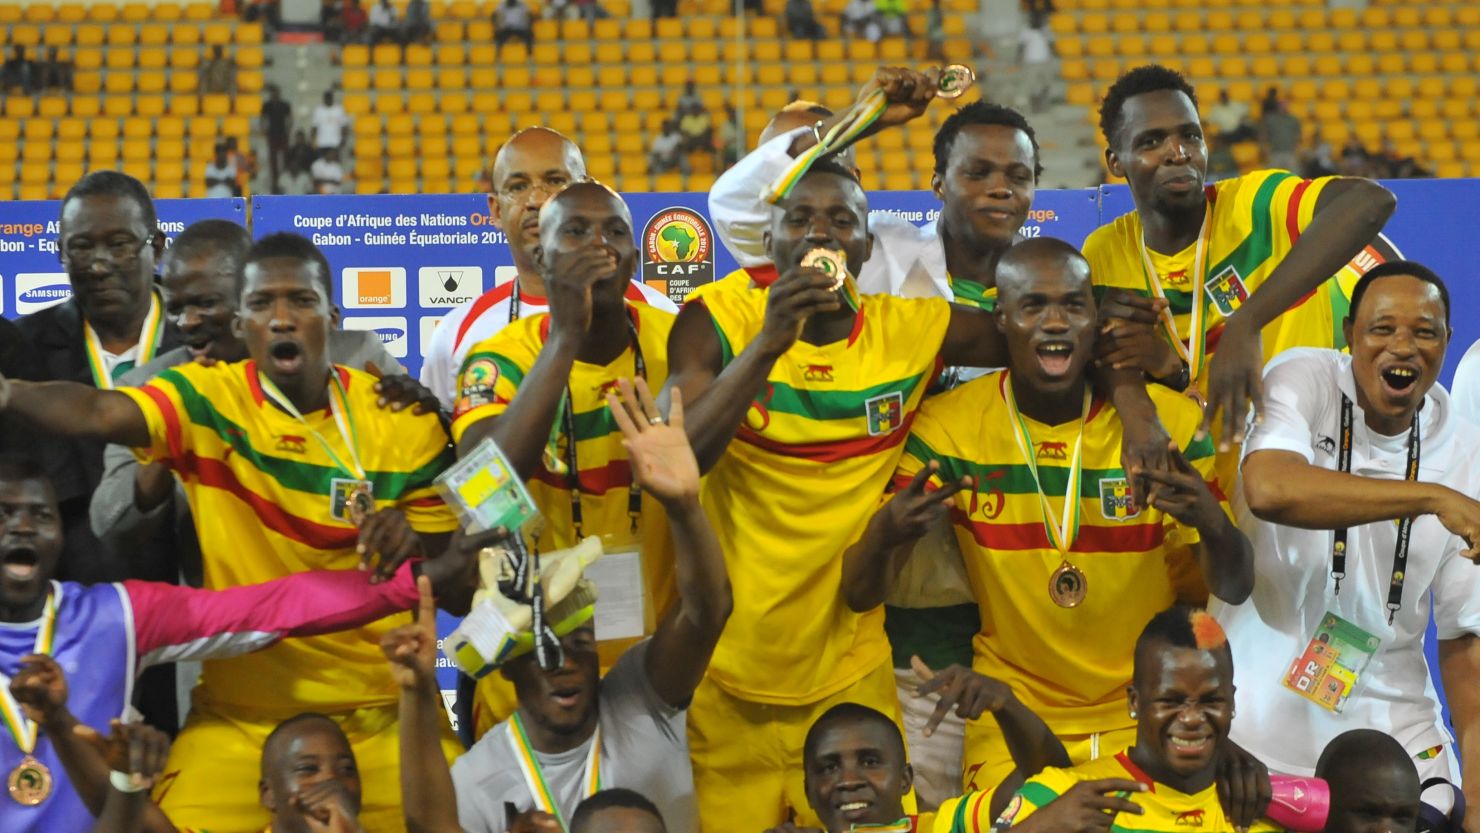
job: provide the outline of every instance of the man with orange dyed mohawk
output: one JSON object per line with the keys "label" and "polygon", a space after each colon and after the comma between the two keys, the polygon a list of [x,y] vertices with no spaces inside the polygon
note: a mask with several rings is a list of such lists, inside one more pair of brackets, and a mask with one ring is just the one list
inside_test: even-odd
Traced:
{"label": "man with orange dyed mohawk", "polygon": [[[1135,744],[1116,754],[1068,769],[1049,768],[1030,779],[1018,792],[998,821],[997,828],[1022,827],[1024,833],[1038,830],[1071,833],[1133,828],[1148,833],[1232,832],[1237,826],[1225,811],[1218,780],[1220,760],[1229,754],[1228,734],[1234,713],[1233,659],[1225,635],[1215,619],[1201,609],[1178,604],[1154,616],[1135,643],[1133,681],[1126,689],[1129,716],[1136,721]],[[1255,832],[1281,829],[1264,819],[1242,828]]]}

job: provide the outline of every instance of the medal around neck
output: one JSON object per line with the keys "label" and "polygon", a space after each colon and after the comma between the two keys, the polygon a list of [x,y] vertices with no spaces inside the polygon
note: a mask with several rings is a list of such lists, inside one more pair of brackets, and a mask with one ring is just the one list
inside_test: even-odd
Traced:
{"label": "medal around neck", "polygon": [[1071,609],[1080,605],[1087,596],[1087,578],[1080,569],[1065,560],[1051,575],[1049,583],[1049,596],[1054,603],[1063,608]]}
{"label": "medal around neck", "polygon": [[802,259],[800,265],[804,268],[814,268],[831,278],[833,282],[830,290],[835,291],[841,288],[848,274],[842,254],[831,249],[817,248],[807,252]]}
{"label": "medal around neck", "polygon": [[952,64],[943,68],[940,73],[937,91],[937,98],[950,99],[958,98],[974,85],[976,78],[974,72],[970,67],[960,64]]}
{"label": "medal around neck", "polygon": [[7,780],[8,793],[14,801],[21,805],[31,807],[40,805],[51,795],[53,788],[53,778],[49,769],[32,755],[26,755],[22,760],[10,773]]}

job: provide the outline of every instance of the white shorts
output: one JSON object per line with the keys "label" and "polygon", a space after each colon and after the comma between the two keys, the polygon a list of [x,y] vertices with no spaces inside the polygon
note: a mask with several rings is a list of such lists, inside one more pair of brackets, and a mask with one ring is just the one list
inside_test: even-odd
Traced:
{"label": "white shorts", "polygon": [[961,790],[965,735],[965,721],[952,710],[929,737],[924,736],[923,729],[935,709],[937,701],[934,697],[915,698],[914,691],[922,683],[910,669],[894,669],[905,731],[908,755],[914,771],[914,783],[920,812],[932,811],[947,799],[960,795]]}

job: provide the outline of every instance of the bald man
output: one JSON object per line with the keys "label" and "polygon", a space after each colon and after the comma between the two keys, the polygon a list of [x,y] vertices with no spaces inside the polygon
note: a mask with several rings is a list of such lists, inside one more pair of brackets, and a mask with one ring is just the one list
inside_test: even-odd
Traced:
{"label": "bald man", "polygon": [[[481,296],[452,310],[442,319],[433,334],[421,371],[420,381],[436,394],[445,411],[455,409],[455,387],[459,369],[472,346],[489,338],[513,321],[548,310],[545,286],[533,253],[540,239],[539,213],[546,201],[572,183],[588,179],[585,161],[579,147],[563,134],[545,127],[530,127],[515,134],[499,150],[494,161],[489,206],[494,225],[505,233],[517,274],[515,279],[496,286]],[[649,305],[671,313],[677,310],[667,296],[638,281],[625,285],[626,298],[635,303]]]}
{"label": "bald man", "polygon": [[[1097,322],[1088,264],[1075,248],[1055,238],[1033,238],[1010,248],[997,266],[999,301],[994,315],[1009,355],[1008,366],[925,401],[914,422],[894,480],[896,491],[844,556],[842,593],[851,610],[864,613],[881,605],[931,518],[949,512],[981,619],[973,644],[973,668],[1001,680],[1054,730],[1077,765],[1130,744],[1136,729],[1123,704],[1138,626],[1175,601],[1196,599],[1203,593],[1198,568],[1214,594],[1226,600],[1245,600],[1253,583],[1253,550],[1234,524],[1212,474],[1210,441],[1193,439],[1202,414],[1192,401],[1157,385],[1148,390],[1162,424],[1177,444],[1175,472],[1152,471],[1151,506],[1135,507],[1119,454],[1123,433],[1133,421],[1094,395],[1089,375]],[[964,789],[991,790],[1014,766],[1005,734],[991,721],[975,721],[966,727]],[[1077,496],[1072,513],[1064,505],[1065,493]]]}
{"label": "bald man", "polygon": [[1354,729],[1337,736],[1324,749],[1315,768],[1315,776],[1327,780],[1330,790],[1330,809],[1323,833],[1412,833],[1415,829],[1420,806],[1421,787],[1416,766],[1405,748],[1389,735],[1372,729]]}
{"label": "bald man", "polygon": [[[573,546],[587,536],[601,536],[609,572],[623,571],[627,587],[642,587],[642,626],[616,635],[627,642],[604,642],[600,652],[607,667],[634,638],[649,634],[674,595],[673,563],[666,520],[649,495],[632,485],[628,454],[604,397],[619,379],[645,378],[651,390],[659,390],[668,377],[667,342],[675,314],[632,300],[628,291],[639,261],[630,211],[621,198],[603,185],[589,181],[573,184],[548,200],[539,213],[540,243],[535,247],[537,269],[550,294],[550,310],[521,319],[471,348],[462,363],[452,433],[462,456],[489,438],[498,444],[528,486],[544,522],[542,530],[529,536],[530,546],[546,552]],[[472,717],[475,734],[480,735],[509,713],[508,688],[493,674],[480,681]]]}

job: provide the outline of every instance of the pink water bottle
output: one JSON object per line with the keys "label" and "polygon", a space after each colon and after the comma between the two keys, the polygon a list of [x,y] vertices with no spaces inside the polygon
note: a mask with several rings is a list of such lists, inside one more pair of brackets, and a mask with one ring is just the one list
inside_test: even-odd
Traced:
{"label": "pink water bottle", "polygon": [[1317,778],[1271,773],[1272,798],[1266,813],[1268,818],[1288,830],[1298,833],[1319,833],[1325,826],[1329,814],[1330,794],[1327,782]]}

